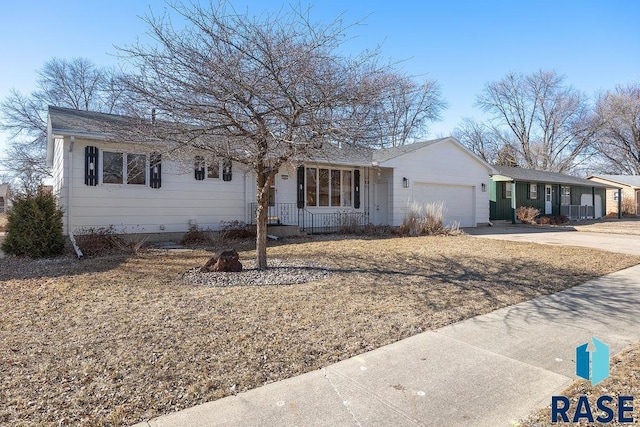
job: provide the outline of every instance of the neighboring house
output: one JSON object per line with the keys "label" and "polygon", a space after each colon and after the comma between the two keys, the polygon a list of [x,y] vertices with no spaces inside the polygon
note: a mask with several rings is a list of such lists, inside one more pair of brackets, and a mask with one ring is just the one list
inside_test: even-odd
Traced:
{"label": "neighboring house", "polygon": [[11,206],[11,199],[10,188],[8,184],[0,184],[0,214],[3,214],[7,212],[7,211]]}
{"label": "neighboring house", "polygon": [[592,175],[587,178],[596,182],[619,187],[621,191],[613,188],[607,189],[606,200],[607,198],[607,213],[612,213],[617,214],[619,211],[619,205],[622,209],[623,213],[634,215],[640,215],[640,176],[622,175]]}
{"label": "neighboring house", "polygon": [[[64,212],[65,232],[91,227],[115,227],[126,232],[149,233],[186,232],[193,224],[203,228],[219,229],[221,221],[252,221],[255,214],[255,174],[240,164],[198,156],[176,159],[160,153],[162,148],[125,141],[113,142],[107,131],[108,124],[122,117],[49,106],[47,160],[53,171],[53,189]],[[328,155],[282,168],[274,180],[270,197],[269,221],[313,231],[328,231],[350,223],[400,225],[404,219],[409,201],[429,202],[442,200],[447,208],[445,222],[458,222],[463,228],[489,222],[489,201],[487,189],[492,168],[452,138],[443,138],[390,149],[378,150],[369,149],[357,150],[334,147]]]}
{"label": "neighboring house", "polygon": [[601,218],[606,210],[606,191],[610,185],[554,172],[539,171],[515,167],[494,166],[497,172],[491,176],[490,202],[490,220],[501,220],[516,221],[516,209],[522,206],[533,207],[539,210],[542,215],[563,215],[571,219]]}

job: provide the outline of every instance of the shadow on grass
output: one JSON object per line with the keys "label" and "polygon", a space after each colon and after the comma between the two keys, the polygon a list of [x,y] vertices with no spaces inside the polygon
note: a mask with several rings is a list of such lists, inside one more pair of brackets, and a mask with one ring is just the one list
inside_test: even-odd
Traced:
{"label": "shadow on grass", "polygon": [[23,257],[10,257],[0,258],[0,281],[41,278],[50,278],[108,271],[116,268],[132,256],[116,255],[83,259],[79,260],[74,256],[65,255],[52,258],[34,259]]}

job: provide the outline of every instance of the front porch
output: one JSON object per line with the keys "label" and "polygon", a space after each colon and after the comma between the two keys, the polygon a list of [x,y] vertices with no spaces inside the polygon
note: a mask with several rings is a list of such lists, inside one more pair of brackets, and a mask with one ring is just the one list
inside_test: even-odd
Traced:
{"label": "front porch", "polygon": [[[369,214],[362,212],[345,210],[341,210],[332,212],[313,212],[305,208],[298,208],[296,203],[274,203],[268,207],[267,220],[267,225],[295,225],[299,227],[300,231],[312,234],[319,234],[345,232],[350,231],[369,224]],[[249,203],[249,216],[246,222],[251,225],[255,225],[257,216],[257,203]]]}

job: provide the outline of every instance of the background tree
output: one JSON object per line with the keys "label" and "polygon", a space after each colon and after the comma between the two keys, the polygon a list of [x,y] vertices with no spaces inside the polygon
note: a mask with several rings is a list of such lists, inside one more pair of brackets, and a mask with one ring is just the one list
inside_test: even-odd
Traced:
{"label": "background tree", "polygon": [[470,118],[464,118],[462,122],[453,132],[453,136],[473,152],[489,164],[495,164],[499,156],[502,145],[502,140],[496,136],[495,132],[485,124],[474,120]]}
{"label": "background tree", "polygon": [[504,145],[498,152],[495,161],[495,165],[498,166],[521,167],[519,163],[518,163],[516,151],[511,145]]}
{"label": "background tree", "polygon": [[635,83],[624,86],[619,86],[613,91],[607,92],[600,96],[596,103],[597,125],[597,142],[595,146],[596,150],[603,158],[605,163],[601,167],[605,172],[640,175],[640,84]]}
{"label": "background tree", "polygon": [[381,147],[394,147],[415,141],[427,135],[429,123],[441,119],[441,113],[446,107],[446,102],[442,99],[440,89],[435,80],[425,79],[421,84],[406,76],[397,74],[388,74],[387,90],[382,98],[380,106],[382,113],[377,117],[382,121],[378,125],[381,129],[379,143]]}
{"label": "background tree", "polygon": [[[266,269],[266,232],[268,193],[270,184],[284,163],[293,161],[299,163],[313,155],[335,153],[340,147],[380,144],[380,133],[390,135],[384,124],[389,122],[383,115],[387,113],[385,98],[391,91],[391,82],[406,81],[391,68],[378,64],[377,52],[366,52],[352,57],[338,53],[348,30],[340,20],[325,24],[310,21],[308,10],[297,8],[256,16],[237,12],[225,3],[203,5],[191,4],[173,4],[172,9],[187,23],[182,29],[173,28],[169,16],[147,16],[146,21],[154,41],[146,45],[140,43],[120,49],[123,55],[139,72],[126,80],[126,88],[141,104],[155,107],[158,120],[152,128],[153,136],[164,141],[167,150],[177,150],[195,155],[204,152],[243,164],[256,174],[257,226],[257,266]],[[144,129],[139,136],[143,139],[148,130]]]}
{"label": "background tree", "polygon": [[[580,161],[583,154],[592,142],[594,133],[593,119],[587,98],[581,93],[564,83],[564,78],[553,71],[539,71],[528,75],[511,73],[500,80],[488,83],[478,97],[476,104],[485,112],[491,115],[483,137],[485,141],[494,141],[490,148],[499,150],[508,144],[516,151],[518,163],[525,168],[562,172],[570,171]],[[467,139],[467,143],[473,143],[473,139]]]}
{"label": "background tree", "polygon": [[68,60],[54,58],[44,64],[38,72],[37,89],[28,96],[14,90],[0,103],[0,129],[9,132],[10,138],[6,159],[2,162],[5,169],[18,179],[21,191],[33,192],[50,173],[46,165],[46,155],[47,109],[49,105],[76,109],[97,111],[110,113],[125,111],[122,100],[124,93],[118,85],[118,79],[113,71],[99,68],[89,60],[84,58],[75,58]]}

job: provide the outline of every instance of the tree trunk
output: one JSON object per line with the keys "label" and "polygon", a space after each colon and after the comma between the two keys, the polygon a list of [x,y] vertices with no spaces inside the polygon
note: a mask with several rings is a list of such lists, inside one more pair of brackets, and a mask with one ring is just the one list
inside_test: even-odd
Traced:
{"label": "tree trunk", "polygon": [[268,203],[268,180],[265,175],[263,166],[257,169],[257,193],[256,200],[257,204],[256,215],[256,260],[257,268],[262,269],[267,269],[267,225]]}

